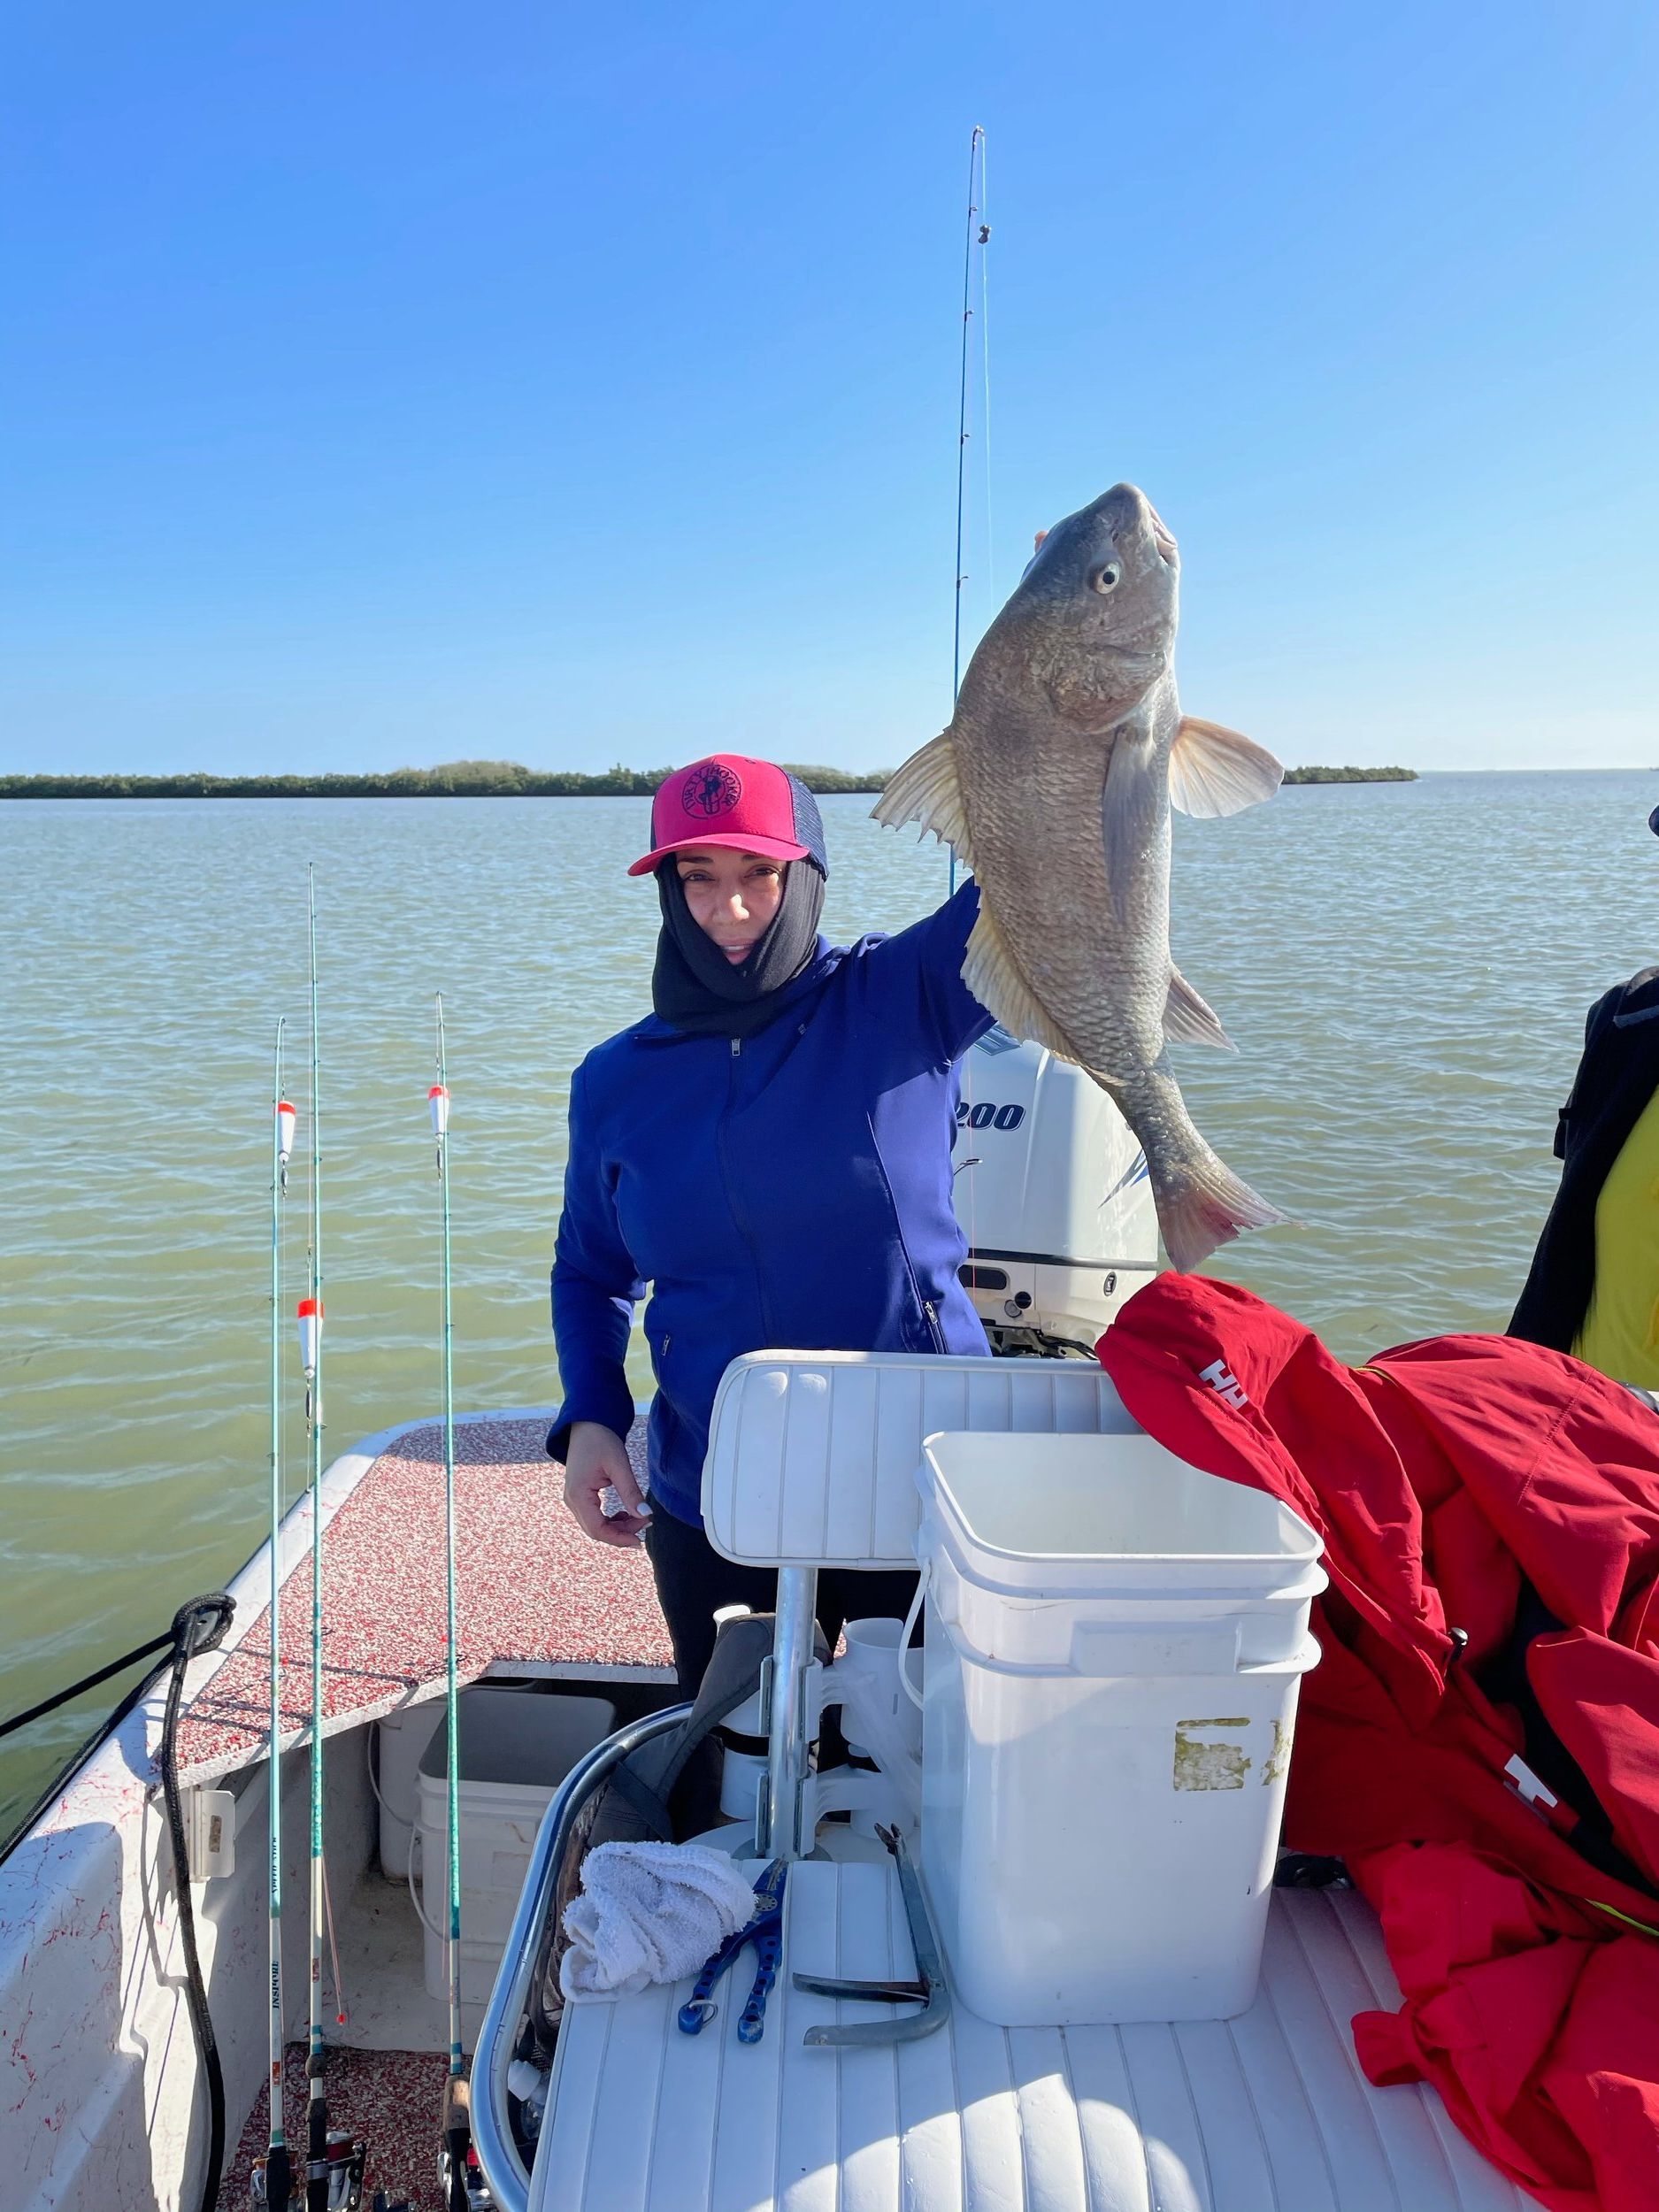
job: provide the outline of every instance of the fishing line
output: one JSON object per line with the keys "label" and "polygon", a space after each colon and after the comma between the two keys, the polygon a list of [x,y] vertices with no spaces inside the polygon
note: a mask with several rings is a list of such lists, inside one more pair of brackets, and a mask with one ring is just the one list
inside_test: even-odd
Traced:
{"label": "fishing line", "polygon": [[283,1297],[281,1259],[282,1205],[296,1125],[296,1110],[282,1094],[283,1018],[277,1018],[274,1045],[272,1122],[271,1240],[269,1634],[270,1645],[268,1775],[268,2144],[263,2166],[255,2169],[254,2196],[274,2212],[288,2212],[292,2182],[291,2163],[284,2131],[284,2015],[281,1955],[281,1844],[280,1621],[282,1502],[280,1404]]}
{"label": "fishing line", "polygon": [[442,1284],[442,1389],[445,1486],[445,1538],[448,1936],[449,2067],[442,2109],[441,2170],[449,2212],[467,2212],[469,2154],[471,2148],[470,2110],[463,2049],[459,1786],[457,1579],[452,1353],[453,1338],[451,1248],[448,1134],[450,1105],[442,994],[434,1003],[434,1053],[436,1079],[427,1092],[440,1199]]}

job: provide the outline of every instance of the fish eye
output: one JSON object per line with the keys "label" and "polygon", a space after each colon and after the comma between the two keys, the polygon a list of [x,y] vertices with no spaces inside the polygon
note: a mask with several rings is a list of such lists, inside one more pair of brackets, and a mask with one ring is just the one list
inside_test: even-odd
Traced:
{"label": "fish eye", "polygon": [[1091,572],[1087,580],[1091,588],[1102,595],[1109,594],[1117,587],[1120,580],[1121,571],[1116,564],[1107,564]]}

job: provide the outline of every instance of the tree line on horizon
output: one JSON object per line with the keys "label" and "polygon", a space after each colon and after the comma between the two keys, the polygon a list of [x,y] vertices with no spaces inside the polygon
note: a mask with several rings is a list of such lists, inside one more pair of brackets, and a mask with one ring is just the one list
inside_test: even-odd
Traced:
{"label": "tree line on horizon", "polygon": [[[223,777],[197,772],[169,775],[12,775],[0,777],[0,799],[59,798],[224,798],[651,795],[671,769],[634,770],[619,764],[601,773],[533,771],[518,763],[472,760],[371,774],[268,775]],[[782,764],[817,795],[872,794],[883,790],[893,771],[856,772],[820,765]],[[1417,772],[1403,768],[1308,767],[1286,771],[1286,784],[1413,780]]]}
{"label": "tree line on horizon", "polygon": [[[280,774],[223,777],[198,771],[166,775],[37,775],[0,777],[0,797],[349,797],[651,795],[672,768],[631,769],[619,764],[600,773],[533,770],[511,761],[464,760],[425,769],[408,767],[380,773]],[[887,773],[862,774],[823,766],[784,764],[817,793],[878,792],[885,786]]]}
{"label": "tree line on horizon", "polygon": [[1286,771],[1282,780],[1287,785],[1409,781],[1417,780],[1417,772],[1400,766],[1363,768],[1356,766],[1307,766]]}

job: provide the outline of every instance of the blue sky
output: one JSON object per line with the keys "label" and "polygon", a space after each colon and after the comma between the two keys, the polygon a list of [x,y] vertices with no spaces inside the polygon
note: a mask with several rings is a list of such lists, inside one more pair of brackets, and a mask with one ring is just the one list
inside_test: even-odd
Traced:
{"label": "blue sky", "polygon": [[71,4],[8,13],[0,42],[0,768],[362,770],[478,755],[577,768],[681,759],[717,745],[851,765],[895,764],[949,713],[958,295],[968,130],[988,132],[992,411],[988,493],[978,438],[968,613],[981,623],[1040,526],[1123,476],[1144,484],[1183,543],[1183,697],[1296,760],[1469,767],[1659,763],[1659,16],[1638,5],[1179,5],[1125,12],[1098,7],[431,4],[429,0],[183,0],[158,9]]}

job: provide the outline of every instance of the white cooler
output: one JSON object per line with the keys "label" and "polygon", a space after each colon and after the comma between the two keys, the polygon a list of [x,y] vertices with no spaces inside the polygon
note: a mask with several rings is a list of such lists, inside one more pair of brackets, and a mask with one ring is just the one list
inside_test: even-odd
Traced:
{"label": "white cooler", "polygon": [[1008,2027],[1231,2017],[1248,2008],[1256,1990],[1300,1678],[1319,1656],[1308,1629],[1310,1601],[1325,1586],[1317,1536],[1272,1496],[1196,1471],[1144,1434],[957,1434],[929,1437],[918,1475],[925,1507],[917,1548],[926,1593],[921,1865],[961,1998],[986,2020]]}

